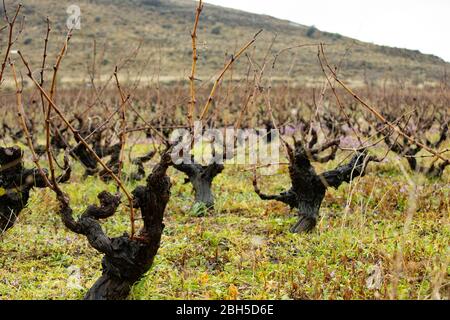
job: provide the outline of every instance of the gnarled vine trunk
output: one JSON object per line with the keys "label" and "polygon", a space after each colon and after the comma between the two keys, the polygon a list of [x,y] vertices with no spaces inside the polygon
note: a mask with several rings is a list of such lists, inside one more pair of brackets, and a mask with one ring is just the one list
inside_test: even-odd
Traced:
{"label": "gnarled vine trunk", "polygon": [[254,188],[256,192],[262,200],[276,200],[286,204],[298,211],[298,222],[291,228],[291,232],[298,233],[312,231],[316,226],[319,215],[319,211],[327,189],[328,187],[338,188],[342,183],[351,181],[355,178],[364,175],[367,164],[372,158],[367,158],[365,153],[357,153],[347,164],[337,167],[336,169],[319,174],[315,172],[307,152],[301,143],[296,143],[295,151],[290,150],[290,163],[289,170],[292,186],[289,190],[278,195],[264,195],[259,189],[255,178],[254,183]]}
{"label": "gnarled vine trunk", "polygon": [[[0,147],[0,234],[5,232],[14,226],[20,213],[26,206],[30,196],[30,192],[34,187],[41,188],[47,187],[45,182],[38,169],[26,169],[23,165],[23,151],[18,147],[14,147],[6,148]],[[66,182],[70,177],[70,171],[68,168],[66,172],[62,177],[57,178],[62,182]]]}
{"label": "gnarled vine trunk", "polygon": [[[423,149],[421,146],[414,144],[404,137],[400,137],[392,138],[393,130],[383,129],[385,130],[379,130],[378,136],[384,135],[384,140],[390,151],[394,152],[400,156],[405,157],[411,170],[425,175],[430,178],[441,178],[445,170],[450,164],[450,160],[440,161],[436,159],[428,166],[418,163],[418,155]],[[427,121],[420,119],[423,121],[418,123],[415,130],[409,130],[407,131],[410,136],[421,136],[424,145],[430,148],[437,149],[448,139],[449,124],[445,123],[439,127],[439,138],[434,142],[430,141],[426,136],[426,132],[432,127],[434,121]]]}
{"label": "gnarled vine trunk", "polygon": [[188,180],[192,185],[194,190],[195,196],[195,202],[203,204],[210,209],[214,208],[215,201],[214,196],[212,190],[212,183],[215,177],[219,175],[224,169],[224,164],[213,163],[205,166],[195,163],[189,164],[185,164],[174,164],[173,166],[178,170],[184,173],[188,176]]}
{"label": "gnarled vine trunk", "polygon": [[151,267],[160,245],[160,241],[164,227],[163,220],[164,212],[170,197],[171,182],[166,172],[171,162],[170,156],[166,153],[159,164],[154,168],[152,173],[147,179],[147,184],[136,188],[133,192],[134,200],[134,206],[140,210],[144,225],[138,236],[133,239],[126,235],[114,238],[109,238],[102,229],[99,220],[111,217],[115,213],[120,202],[119,196],[105,192],[99,193],[100,206],[91,205],[76,222],[73,217],[73,212],[65,195],[59,193],[58,198],[61,204],[60,214],[66,227],[76,233],[86,236],[91,246],[104,255],[102,262],[103,274],[90,289],[84,297],[88,300],[119,300],[127,298],[132,287]]}
{"label": "gnarled vine trunk", "polygon": [[137,166],[137,171],[130,174],[130,179],[133,181],[138,181],[142,180],[145,176],[146,174],[144,166],[144,164],[148,162],[154,157],[156,153],[155,151],[152,151],[147,154],[141,157],[139,157],[133,160],[132,163]]}

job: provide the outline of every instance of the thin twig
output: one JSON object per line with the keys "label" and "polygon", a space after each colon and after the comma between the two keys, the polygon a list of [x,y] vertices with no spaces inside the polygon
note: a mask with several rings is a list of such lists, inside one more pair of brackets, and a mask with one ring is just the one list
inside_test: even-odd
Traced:
{"label": "thin twig", "polygon": [[[34,77],[32,72],[28,63],[20,51],[18,53],[27,69],[27,75],[32,81],[35,85],[39,91],[41,91],[45,98],[48,102],[51,107],[59,117],[63,121],[67,127],[74,135],[86,148],[93,156],[99,164],[100,164],[107,174],[111,176],[119,186],[120,188],[125,194],[129,202],[130,207],[132,207],[134,202],[133,197],[121,181],[107,165],[103,161],[81,135],[78,130],[74,128],[70,122],[65,116],[61,110],[50,97],[48,93],[41,87]],[[130,238],[134,238],[134,234],[132,234]]]}
{"label": "thin twig", "polygon": [[[114,75],[121,100],[121,121],[120,144],[120,150],[118,168],[118,176],[120,180],[121,178],[123,165],[124,153],[125,146],[127,137],[126,126],[126,103],[128,99],[125,95],[121,87],[120,82],[118,76],[118,67],[116,66],[115,70]],[[130,214],[131,232],[134,236],[135,230],[135,223],[134,210],[134,206],[130,206]]]}
{"label": "thin twig", "polygon": [[193,119],[195,110],[196,100],[195,77],[198,58],[197,47],[197,30],[201,13],[203,9],[203,1],[199,0],[198,7],[197,7],[195,20],[193,30],[191,34],[192,42],[192,63],[191,74],[189,78],[190,82],[190,86],[191,100],[189,104],[188,117],[188,123],[192,130],[193,126]]}
{"label": "thin twig", "polygon": [[32,154],[32,160],[36,166],[45,183],[46,183],[48,187],[53,188],[52,184],[48,179],[44,171],[39,162],[39,159],[35,151],[30,133],[28,129],[27,122],[26,120],[22,102],[22,91],[20,88],[14,63],[10,61],[10,65],[12,73],[16,88],[16,104],[18,116],[26,138],[28,146]]}
{"label": "thin twig", "polygon": [[323,58],[324,56],[325,64],[331,73],[336,82],[340,84],[342,88],[346,90],[349,94],[368,110],[377,118],[392,129],[397,133],[402,136],[409,141],[419,146],[443,161],[450,161],[444,157],[438,152],[430,148],[413,137],[410,136],[404,132],[400,128],[389,121],[378,111],[373,107],[366,102],[355,93],[344,83],[339,79],[337,75],[333,70],[326,59],[326,58],[322,44],[321,47],[321,51]]}
{"label": "thin twig", "polygon": [[[18,16],[22,7],[22,4],[19,4],[13,17],[11,21],[9,17],[6,8],[5,0],[3,0],[3,6],[5,19],[7,23],[7,26],[9,30],[8,33],[8,41],[7,46],[2,64],[0,70],[0,86],[3,80],[4,73],[11,49],[15,41],[13,38],[14,29],[16,22]],[[19,31],[20,35],[21,31]]]}
{"label": "thin twig", "polygon": [[233,64],[248,48],[254,44],[257,38],[260,34],[262,31],[261,29],[259,32],[254,35],[253,39],[243,46],[236,54],[232,56],[228,63],[225,66],[217,78],[213,86],[209,96],[199,118],[200,121],[204,120],[205,117],[215,96],[215,93],[220,84],[221,80],[227,71]]}

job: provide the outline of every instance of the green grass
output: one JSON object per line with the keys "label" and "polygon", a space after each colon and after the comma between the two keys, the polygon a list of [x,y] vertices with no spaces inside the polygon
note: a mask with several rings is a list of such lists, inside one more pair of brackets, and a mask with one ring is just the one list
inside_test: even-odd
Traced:
{"label": "green grass", "polygon": [[[411,203],[407,181],[394,161],[383,165],[371,165],[369,174],[356,182],[328,192],[323,205],[321,219],[316,230],[312,234],[301,235],[289,234],[289,227],[295,220],[295,214],[278,202],[263,202],[252,192],[251,173],[238,166],[229,166],[215,181],[216,211],[204,217],[197,217],[191,209],[193,196],[190,185],[183,184],[184,176],[172,169],[169,173],[173,181],[172,195],[165,217],[166,226],[159,251],[151,270],[132,290],[131,299],[380,299],[384,298],[417,299],[443,298],[449,298],[449,250],[450,231],[448,227],[450,193],[448,169],[441,180],[429,180],[412,174],[413,179],[417,184],[417,211],[413,212],[411,224],[405,229]],[[0,299],[79,299],[101,273],[101,256],[89,246],[84,238],[67,231],[57,217],[55,196],[46,190],[34,191],[28,208],[23,211],[16,226],[0,240]],[[86,205],[95,202],[97,193],[105,189],[115,191],[114,185],[106,185],[95,178],[81,179],[81,167],[76,164],[73,182],[64,187],[70,196],[74,212],[82,212]],[[110,236],[118,236],[129,230],[129,216],[121,206],[116,215],[103,224]],[[276,192],[290,186],[285,167],[279,175],[261,178],[260,183],[263,190]],[[367,282],[373,268],[378,265],[381,269],[380,286],[368,289]],[[68,286],[72,267],[80,268],[79,288]],[[325,166],[330,168],[338,162]]]}

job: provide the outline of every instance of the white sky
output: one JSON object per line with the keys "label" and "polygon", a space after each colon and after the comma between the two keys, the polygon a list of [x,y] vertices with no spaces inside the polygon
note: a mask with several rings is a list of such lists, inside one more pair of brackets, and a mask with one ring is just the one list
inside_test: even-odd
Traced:
{"label": "white sky", "polygon": [[424,53],[434,54],[450,62],[450,0],[314,0],[205,0],[205,2],[251,12],[264,14],[306,25],[314,25],[322,31],[334,32],[363,41],[384,45],[419,50]]}

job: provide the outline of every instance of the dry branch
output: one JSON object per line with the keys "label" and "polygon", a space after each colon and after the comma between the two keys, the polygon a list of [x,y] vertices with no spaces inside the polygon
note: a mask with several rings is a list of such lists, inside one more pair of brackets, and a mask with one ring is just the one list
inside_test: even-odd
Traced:
{"label": "dry branch", "polygon": [[[28,71],[27,75],[32,81],[39,91],[43,94],[45,98],[48,102],[50,106],[56,113],[74,135],[86,148],[93,156],[98,163],[102,166],[106,173],[112,177],[126,196],[130,204],[130,208],[132,206],[133,200],[132,196],[123,184],[119,177],[117,177],[114,173],[103,161],[96,153],[80,134],[79,131],[74,128],[70,122],[65,116],[61,110],[50,97],[46,91],[41,87],[34,77],[32,72],[28,63],[20,51],[19,50],[19,55]],[[134,237],[134,233],[132,231],[131,237]]]}
{"label": "dry branch", "polygon": [[195,80],[196,68],[198,59],[197,46],[197,30],[201,13],[203,9],[203,2],[204,1],[200,0],[197,7],[195,20],[193,30],[191,34],[192,42],[192,63],[191,74],[189,78],[190,82],[190,86],[191,100],[189,104],[188,117],[188,122],[192,130],[194,124],[193,123],[194,114],[196,102],[196,93],[195,84],[196,78]]}
{"label": "dry branch", "polygon": [[234,55],[233,55],[229,61],[222,70],[219,75],[215,81],[208,98],[199,118],[200,121],[204,120],[205,117],[207,113],[214,98],[217,89],[222,79],[225,74],[234,63],[234,62],[238,60],[243,53],[251,46],[254,44],[257,38],[260,34],[262,31],[261,29],[259,32],[254,35],[253,39],[246,44]]}
{"label": "dry branch", "polygon": [[343,82],[339,78],[328,62],[324,50],[323,45],[320,46],[321,53],[324,58],[325,64],[335,81],[346,91],[355,99],[368,110],[378,119],[388,126],[397,133],[405,138],[412,143],[416,144],[443,161],[448,162],[449,160],[445,158],[442,154],[430,148],[421,142],[405,133],[405,132],[391,122],[386,119],[382,114],[373,107],[366,102],[361,98]]}

